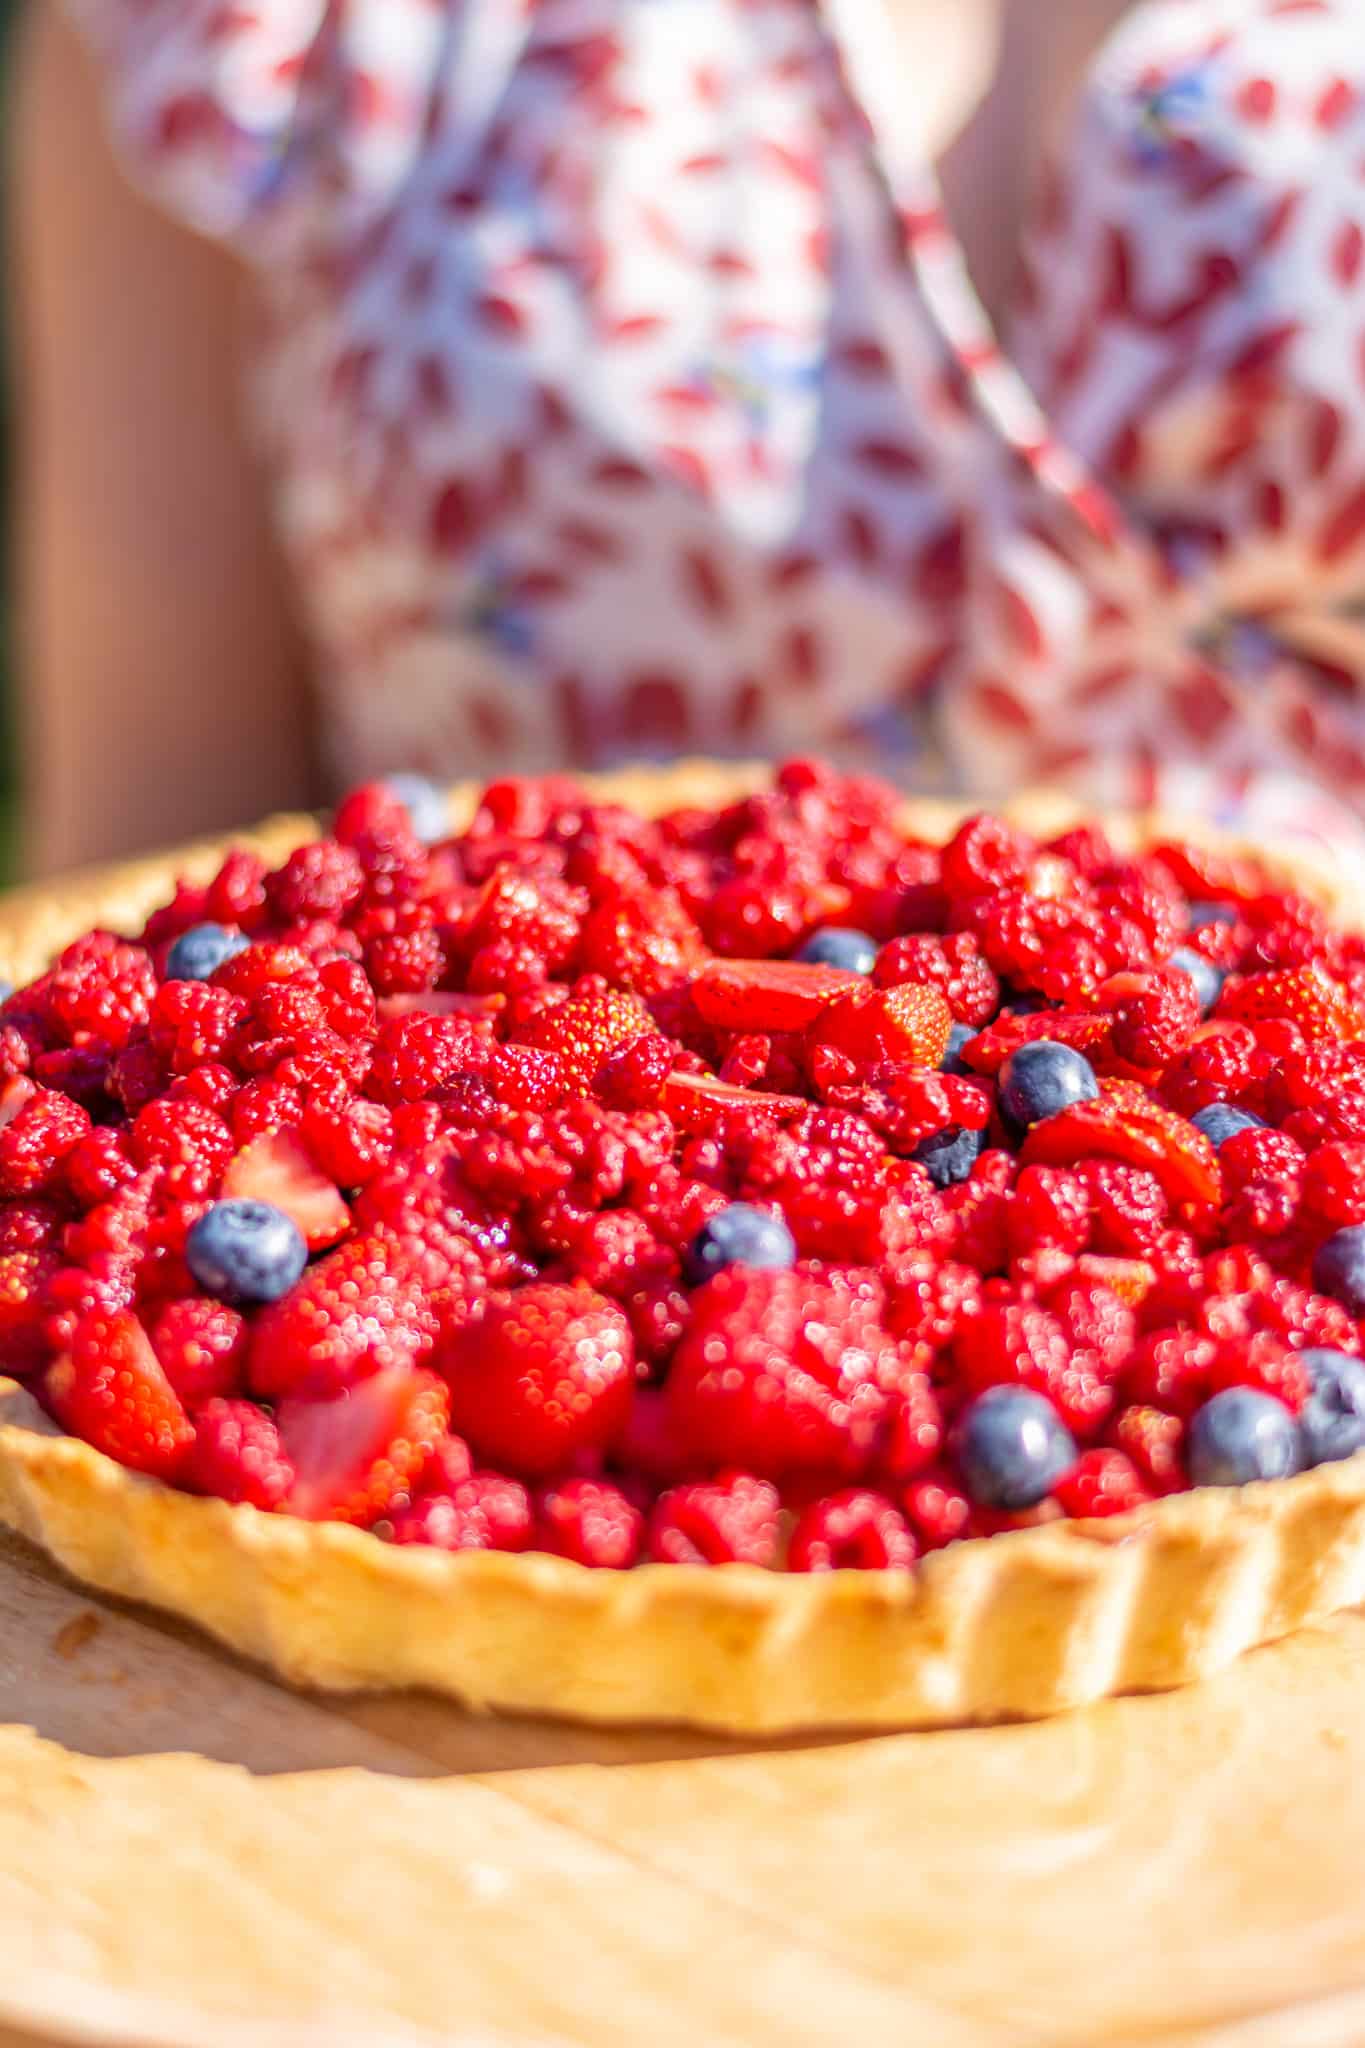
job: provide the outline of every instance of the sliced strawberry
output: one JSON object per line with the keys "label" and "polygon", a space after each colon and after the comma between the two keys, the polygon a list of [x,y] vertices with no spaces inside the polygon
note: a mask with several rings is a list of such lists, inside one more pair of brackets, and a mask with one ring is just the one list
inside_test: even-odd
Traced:
{"label": "sliced strawberry", "polygon": [[673,1070],[664,1080],[660,1097],[661,1105],[681,1128],[688,1129],[708,1124],[718,1112],[729,1110],[768,1115],[777,1118],[797,1117],[807,1113],[812,1105],[803,1098],[759,1091],[723,1081],[712,1075]]}
{"label": "sliced strawberry", "polygon": [[195,1439],[195,1431],[136,1317],[128,1311],[86,1314],[75,1327],[69,1353],[55,1362],[47,1374],[46,1394],[54,1412],[67,1429],[128,1468],[166,1479],[177,1476]]}
{"label": "sliced strawberry", "polygon": [[282,1451],[294,1467],[294,1480],[285,1505],[289,1511],[307,1519],[368,1524],[397,1507],[406,1506],[419,1476],[446,1429],[449,1403],[445,1384],[432,1373],[398,1366],[381,1371],[343,1394],[319,1401],[296,1396],[281,1403],[275,1416]]}
{"label": "sliced strawberry", "polygon": [[852,992],[829,1004],[807,1030],[807,1045],[813,1050],[823,1047],[846,1056],[860,1071],[886,1062],[935,1070],[946,1052],[953,1021],[951,1007],[940,989],[927,983],[903,983],[885,990],[870,989],[865,980]]}
{"label": "sliced strawberry", "polygon": [[310,1251],[318,1251],[339,1242],[350,1226],[350,1211],[336,1186],[321,1171],[295,1131],[284,1126],[255,1138],[236,1155],[225,1171],[222,1190],[225,1196],[257,1199],[271,1204],[289,1216],[303,1233]]}
{"label": "sliced strawberry", "polygon": [[1061,1043],[1094,1057],[1106,1048],[1112,1033],[1113,1017],[1104,1013],[1047,1011],[1034,1014],[1004,1017],[972,1038],[962,1049],[962,1059],[973,1071],[989,1075],[998,1073],[1004,1063],[1021,1046],[1043,1040]]}
{"label": "sliced strawberry", "polygon": [[506,998],[502,993],[471,993],[447,991],[404,992],[381,997],[376,1005],[379,1021],[415,1014],[450,1016],[493,1017],[505,1006]]}
{"label": "sliced strawberry", "polygon": [[1316,964],[1252,975],[1223,994],[1218,1011],[1220,1019],[1256,1023],[1267,1019],[1287,1020],[1297,1025],[1309,1042],[1355,1039],[1365,1034],[1365,1015],[1344,989]]}
{"label": "sliced strawberry", "polygon": [[691,997],[699,1015],[710,1025],[730,1030],[769,1032],[791,1032],[803,1030],[837,997],[866,986],[864,978],[849,970],[817,963],[758,960],[717,960],[709,963],[691,983]]}
{"label": "sliced strawberry", "polygon": [[1170,1200],[1216,1205],[1222,1198],[1222,1182],[1216,1152],[1202,1132],[1153,1099],[1136,1083],[1107,1079],[1100,1096],[1079,1103],[1032,1126],[1018,1155],[1026,1163],[1072,1164],[1090,1157],[1113,1157],[1153,1172]]}

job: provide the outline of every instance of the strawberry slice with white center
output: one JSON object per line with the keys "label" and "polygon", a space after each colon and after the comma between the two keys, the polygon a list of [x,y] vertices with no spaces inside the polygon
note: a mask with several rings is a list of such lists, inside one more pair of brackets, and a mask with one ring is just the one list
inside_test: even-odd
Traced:
{"label": "strawberry slice with white center", "polygon": [[789,1118],[806,1114],[812,1105],[804,1098],[754,1090],[722,1080],[713,1075],[673,1070],[664,1080],[660,1097],[661,1105],[681,1128],[698,1128],[708,1123],[718,1111],[733,1110]]}
{"label": "strawberry slice with white center", "polygon": [[848,969],[812,962],[731,959],[711,961],[693,980],[689,989],[697,1012],[709,1025],[730,1030],[768,1032],[790,1032],[803,1030],[836,998],[865,985],[865,978]]}
{"label": "strawberry slice with white center", "polygon": [[294,1467],[294,1481],[284,1508],[301,1518],[367,1524],[408,1503],[412,1489],[448,1428],[449,1398],[445,1384],[434,1374],[403,1366],[386,1368],[337,1396],[320,1400],[295,1396],[280,1403],[275,1417],[282,1448]]}
{"label": "strawberry slice with white center", "polygon": [[222,1192],[225,1197],[256,1199],[273,1205],[291,1218],[303,1235],[311,1252],[336,1244],[345,1234],[351,1222],[349,1208],[334,1183],[321,1171],[294,1130],[283,1128],[259,1135],[234,1157],[224,1175]]}

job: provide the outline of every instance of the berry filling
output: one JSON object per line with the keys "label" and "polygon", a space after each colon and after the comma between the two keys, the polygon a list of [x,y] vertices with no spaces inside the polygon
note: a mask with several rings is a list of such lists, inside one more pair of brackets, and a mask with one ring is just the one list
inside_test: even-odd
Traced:
{"label": "berry filling", "polygon": [[1188,1488],[1282,1478],[1365,1447],[1365,943],[1258,866],[1171,843],[1123,856],[1093,827],[1042,844],[997,818],[970,818],[943,848],[908,837],[894,791],[794,761],[763,791],[723,808],[645,819],[560,781],[494,784],[458,835],[438,794],[407,777],[353,792],[322,837],[274,869],[237,850],[206,885],[183,883],[136,937],[91,931],[0,1004],[0,1360],[66,1429],[138,1473],[257,1510],[352,1523],[396,1544],[550,1552],[596,1568],[744,1561],[771,1569],[911,1568],[928,1550],[1053,1518],[1113,1516]]}

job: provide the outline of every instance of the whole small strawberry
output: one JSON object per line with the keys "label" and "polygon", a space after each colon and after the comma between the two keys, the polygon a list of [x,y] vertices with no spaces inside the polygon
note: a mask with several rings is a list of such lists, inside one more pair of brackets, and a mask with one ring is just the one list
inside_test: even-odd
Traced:
{"label": "whole small strawberry", "polygon": [[483,1315],[454,1332],[442,1349],[441,1364],[451,1391],[451,1426],[468,1440],[474,1451],[501,1469],[536,1478],[565,1469],[579,1453],[604,1449],[626,1428],[636,1381],[634,1343],[628,1320],[614,1304],[587,1287],[541,1282],[492,1299]]}
{"label": "whole small strawberry", "polygon": [[1256,1024],[1266,1020],[1287,1020],[1297,1026],[1309,1042],[1356,1039],[1365,1034],[1365,1019],[1342,985],[1315,964],[1252,975],[1223,993],[1217,1016]]}
{"label": "whole small strawberry", "polygon": [[586,978],[577,983],[568,998],[523,1025],[516,1034],[518,1042],[557,1053],[569,1088],[580,1095],[588,1093],[611,1054],[645,1033],[654,1033],[653,1020],[638,996],[628,991],[610,989],[593,978]]}
{"label": "whole small strawberry", "polygon": [[48,1369],[45,1392],[54,1412],[67,1429],[128,1468],[169,1480],[179,1475],[196,1435],[180,1400],[157,1359],[142,1325],[131,1312],[89,1313],[76,1324],[67,1353]]}

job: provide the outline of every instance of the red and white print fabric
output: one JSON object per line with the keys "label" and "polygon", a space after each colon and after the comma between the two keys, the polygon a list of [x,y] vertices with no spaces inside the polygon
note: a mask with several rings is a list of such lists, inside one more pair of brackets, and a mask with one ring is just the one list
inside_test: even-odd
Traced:
{"label": "red and white print fabric", "polygon": [[1027,236],[1024,285],[1005,337],[990,333],[927,170],[903,151],[881,0],[73,0],[106,60],[120,139],[142,182],[204,231],[232,240],[260,275],[263,313],[254,383],[285,536],[318,642],[325,723],[338,774],[507,771],[684,748],[731,752],[819,749],[928,784],[995,792],[1037,777],[1068,781],[1094,800],[1211,804],[1230,823],[1343,839],[1365,794],[1365,0],[1148,0],[1101,52]]}

